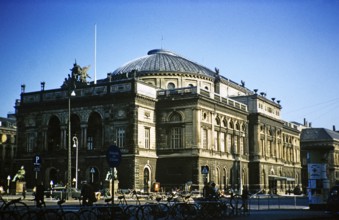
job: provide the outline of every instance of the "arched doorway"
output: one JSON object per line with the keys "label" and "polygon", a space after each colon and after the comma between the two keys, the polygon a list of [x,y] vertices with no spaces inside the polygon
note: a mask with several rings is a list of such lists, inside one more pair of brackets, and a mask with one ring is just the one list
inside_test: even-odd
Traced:
{"label": "arched doorway", "polygon": [[45,172],[46,176],[44,179],[44,185],[46,186],[50,186],[51,181],[53,181],[53,185],[58,184],[63,185],[63,183],[60,178],[59,174],[59,170],[54,167],[47,168]]}
{"label": "arched doorway", "polygon": [[150,182],[151,184],[150,177],[151,176],[150,169],[147,167],[145,167],[144,170],[144,179],[143,181],[144,185],[143,189],[144,187],[144,192],[149,192],[150,190]]}

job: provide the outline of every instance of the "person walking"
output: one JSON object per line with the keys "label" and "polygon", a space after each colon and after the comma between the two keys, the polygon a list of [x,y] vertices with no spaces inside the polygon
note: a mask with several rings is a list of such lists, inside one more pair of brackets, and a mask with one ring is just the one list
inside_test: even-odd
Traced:
{"label": "person walking", "polygon": [[43,204],[45,207],[44,197],[44,193],[45,189],[43,183],[41,182],[40,184],[36,186],[36,190],[35,195],[36,206],[40,208]]}

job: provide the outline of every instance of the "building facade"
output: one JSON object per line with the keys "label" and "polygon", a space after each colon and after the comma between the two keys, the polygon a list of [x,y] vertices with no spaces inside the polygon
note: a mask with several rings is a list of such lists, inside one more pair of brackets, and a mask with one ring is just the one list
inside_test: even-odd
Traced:
{"label": "building facade", "polygon": [[302,180],[305,192],[308,192],[308,195],[310,203],[310,207],[321,206],[326,204],[330,188],[339,184],[339,133],[335,129],[331,130],[322,128],[306,128],[302,130],[301,137],[301,150],[302,170],[303,176]]}
{"label": "building facade", "polygon": [[[18,159],[14,161],[16,166],[23,164],[33,169],[32,158],[38,154],[42,160],[38,177],[47,183],[51,181],[69,183],[69,172],[72,179],[76,176],[76,148],[78,152],[78,181],[88,181],[99,187],[106,185],[105,177],[109,169],[105,158],[107,147],[115,143],[122,151],[122,161],[118,168],[119,188],[130,188],[150,191],[154,182],[159,182],[164,190],[181,187],[188,184],[193,188],[201,190],[205,182],[214,181],[220,189],[232,189],[240,192],[245,185],[253,191],[273,189],[277,192],[283,192],[289,185],[299,184],[301,174],[299,138],[300,131],[280,118],[281,104],[245,87],[244,83],[238,84],[220,75],[217,68],[213,71],[167,50],[150,50],[146,56],[131,61],[96,82],[86,82],[86,70],[76,64],[60,89],[45,90],[42,82],[40,91],[27,93],[23,90],[16,106],[16,113],[18,128]],[[26,184],[34,183],[34,174]],[[69,166],[69,150],[71,150],[71,166]],[[207,168],[208,172],[202,172],[202,167]]]}
{"label": "building facade", "polygon": [[6,186],[8,185],[7,180],[8,178],[12,178],[16,174],[11,172],[13,171],[11,170],[15,169],[12,162],[17,154],[17,141],[16,132],[17,134],[16,125],[16,121],[14,115],[8,115],[8,118],[0,117],[0,158],[1,156],[0,163],[0,186]]}

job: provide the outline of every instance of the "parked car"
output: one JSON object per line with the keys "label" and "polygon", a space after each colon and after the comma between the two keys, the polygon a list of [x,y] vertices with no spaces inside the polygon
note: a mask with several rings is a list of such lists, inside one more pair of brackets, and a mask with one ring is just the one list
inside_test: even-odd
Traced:
{"label": "parked car", "polygon": [[[49,198],[51,197],[59,200],[66,199],[67,195],[67,190],[65,186],[57,186],[52,188],[54,189],[45,191],[45,194],[47,198]],[[81,191],[77,189],[73,188],[70,188],[70,197],[77,200],[81,198]]]}
{"label": "parked car", "polygon": [[339,185],[332,187],[330,190],[327,202],[327,211],[331,212],[333,214],[339,214]]}

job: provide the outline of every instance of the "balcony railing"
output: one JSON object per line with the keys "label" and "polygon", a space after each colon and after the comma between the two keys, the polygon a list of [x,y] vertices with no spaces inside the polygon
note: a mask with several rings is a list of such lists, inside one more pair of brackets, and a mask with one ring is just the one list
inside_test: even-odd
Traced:
{"label": "balcony railing", "polygon": [[226,97],[221,97],[219,94],[213,93],[207,90],[199,88],[200,87],[187,87],[183,88],[171,89],[165,90],[161,90],[157,91],[157,96],[158,98],[165,97],[182,95],[191,94],[197,94],[206,97],[208,97],[232,107],[243,110],[243,111],[247,111],[247,105],[244,104],[240,102],[230,99]]}

